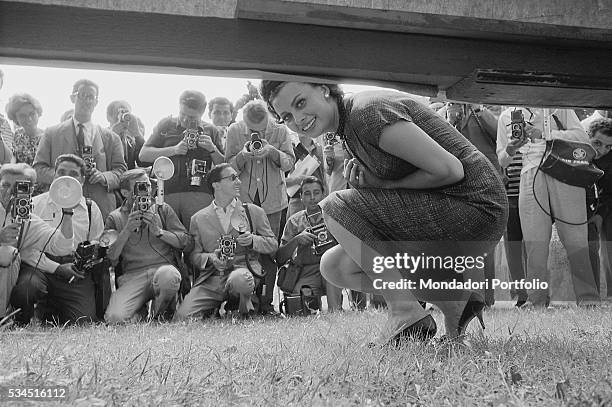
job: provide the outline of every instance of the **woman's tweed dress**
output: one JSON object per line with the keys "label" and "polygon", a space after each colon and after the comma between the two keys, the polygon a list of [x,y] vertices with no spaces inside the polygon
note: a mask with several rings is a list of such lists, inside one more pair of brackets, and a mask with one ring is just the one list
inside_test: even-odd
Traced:
{"label": "woman's tweed dress", "polygon": [[[383,179],[394,180],[400,179],[418,170],[415,166],[382,150],[378,145],[384,127],[400,120],[413,122],[446,150],[458,158],[463,165],[465,177],[460,183],[434,189],[388,189],[366,188],[342,190],[330,195],[322,204],[323,211],[364,243],[381,253],[397,250],[411,252],[431,249],[433,242],[489,242],[477,250],[490,249],[499,241],[507,221],[507,199],[501,179],[487,158],[456,130],[428,108],[413,100],[407,94],[389,91],[368,91],[345,97],[345,118],[344,137],[347,150],[375,175]],[[392,249],[386,242],[393,241]]]}

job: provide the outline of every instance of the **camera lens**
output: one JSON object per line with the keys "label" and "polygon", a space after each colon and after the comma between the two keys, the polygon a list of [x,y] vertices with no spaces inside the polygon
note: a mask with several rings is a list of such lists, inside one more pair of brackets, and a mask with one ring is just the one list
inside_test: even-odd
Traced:
{"label": "camera lens", "polygon": [[29,200],[24,198],[20,198],[17,203],[18,206],[23,207],[28,206],[29,202]]}
{"label": "camera lens", "polygon": [[24,217],[28,215],[28,208],[24,207],[18,207],[17,209],[17,213],[20,217]]}
{"label": "camera lens", "polygon": [[323,242],[327,240],[327,232],[323,231],[324,232],[320,232],[317,237],[320,242]]}

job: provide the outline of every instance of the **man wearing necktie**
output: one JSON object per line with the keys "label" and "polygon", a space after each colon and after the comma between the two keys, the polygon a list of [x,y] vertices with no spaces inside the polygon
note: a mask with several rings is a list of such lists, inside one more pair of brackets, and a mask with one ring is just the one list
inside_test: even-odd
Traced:
{"label": "man wearing necktie", "polygon": [[126,169],[122,144],[119,136],[111,131],[91,122],[91,117],[98,101],[98,86],[90,80],[82,79],[75,83],[70,98],[75,107],[73,117],[57,125],[46,129],[38,147],[33,166],[37,173],[39,183],[48,185],[53,181],[54,173],[54,164],[57,157],[63,154],[75,154],[92,163],[89,167],[83,189],[84,196],[93,199],[98,205],[104,218],[117,206],[113,191],[119,187],[119,177]]}

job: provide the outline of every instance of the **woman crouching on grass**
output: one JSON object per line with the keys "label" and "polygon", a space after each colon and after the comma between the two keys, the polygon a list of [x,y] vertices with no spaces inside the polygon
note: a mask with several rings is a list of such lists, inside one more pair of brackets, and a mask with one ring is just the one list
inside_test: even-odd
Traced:
{"label": "woman crouching on grass", "polygon": [[[325,279],[340,287],[366,292],[381,293],[389,305],[390,313],[382,339],[382,343],[396,343],[406,337],[428,340],[435,335],[437,328],[434,320],[420,305],[417,300],[432,302],[444,313],[446,336],[460,340],[473,317],[478,317],[482,323],[483,298],[480,292],[465,289],[436,291],[419,289],[419,282],[431,279],[442,280],[483,281],[482,267],[456,271],[434,266],[430,269],[409,270],[402,265],[386,263],[387,268],[381,274],[373,271],[373,260],[377,257],[391,258],[396,254],[406,254],[414,257],[441,256],[457,259],[482,256],[492,250],[501,237],[507,221],[507,200],[501,179],[485,156],[439,116],[404,93],[388,91],[368,91],[345,97],[337,85],[292,82],[262,81],[261,93],[273,115],[292,130],[313,138],[327,132],[335,132],[340,136],[351,159],[347,160],[344,175],[353,188],[333,193],[321,203],[326,225],[340,244],[327,251],[321,260],[321,271]],[[398,285],[401,289],[376,290],[382,285],[380,280],[386,283],[414,281],[415,286]]]}

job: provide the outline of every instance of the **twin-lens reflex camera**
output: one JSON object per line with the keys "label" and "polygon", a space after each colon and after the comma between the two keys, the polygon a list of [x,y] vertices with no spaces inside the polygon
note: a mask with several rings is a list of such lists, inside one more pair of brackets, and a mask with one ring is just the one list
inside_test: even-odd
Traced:
{"label": "twin-lens reflex camera", "polygon": [[96,164],[95,159],[93,153],[93,147],[91,146],[83,146],[82,149],[81,156],[85,163],[87,171],[89,172],[96,168]]}
{"label": "twin-lens reflex camera", "polygon": [[525,131],[525,127],[526,125],[523,113],[521,110],[516,110],[511,112],[511,139],[516,140],[522,140],[526,136]]}
{"label": "twin-lens reflex camera", "polygon": [[134,211],[147,212],[151,207],[151,187],[149,183],[145,181],[137,181],[134,185],[134,189],[133,193],[134,199]]}
{"label": "twin-lens reflex camera", "polygon": [[15,222],[16,223],[21,224],[30,219],[32,208],[32,202],[31,198],[32,194],[32,183],[28,180],[19,180],[15,182],[12,195],[12,216]]}
{"label": "twin-lens reflex camera", "polygon": [[247,148],[248,151],[255,153],[259,152],[263,147],[263,143],[259,133],[254,131],[251,134],[251,140]]}

